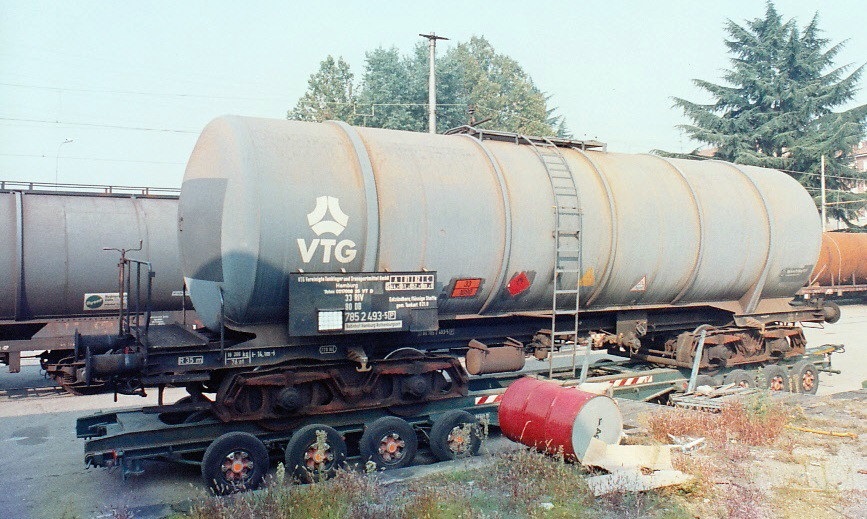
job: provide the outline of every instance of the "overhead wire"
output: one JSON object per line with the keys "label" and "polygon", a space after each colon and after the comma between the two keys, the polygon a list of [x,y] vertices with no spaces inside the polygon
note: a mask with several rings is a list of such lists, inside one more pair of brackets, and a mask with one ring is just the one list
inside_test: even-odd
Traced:
{"label": "overhead wire", "polygon": [[259,101],[283,99],[285,96],[261,97],[223,96],[179,93],[162,93],[128,90],[116,90],[92,89],[65,87],[38,85],[31,85],[16,83],[0,82],[0,86],[49,90],[63,92],[98,93],[124,95],[139,95],[161,97],[194,98],[228,100],[240,100]]}
{"label": "overhead wire", "polygon": [[[114,159],[90,157],[81,157],[61,156],[60,158],[64,160],[79,160],[94,161],[111,162],[134,163],[158,164],[169,165],[183,165],[186,163],[180,162],[158,161],[126,159]],[[55,156],[40,154],[7,153],[0,153],[0,156],[22,157],[45,158],[56,159]]]}
{"label": "overhead wire", "polygon": [[126,126],[95,123],[81,122],[75,122],[55,120],[34,119],[24,118],[16,118],[0,116],[0,121],[27,122],[75,126],[130,130],[143,131],[148,131],[185,134],[199,134],[201,131],[181,129],[156,128],[137,126]]}

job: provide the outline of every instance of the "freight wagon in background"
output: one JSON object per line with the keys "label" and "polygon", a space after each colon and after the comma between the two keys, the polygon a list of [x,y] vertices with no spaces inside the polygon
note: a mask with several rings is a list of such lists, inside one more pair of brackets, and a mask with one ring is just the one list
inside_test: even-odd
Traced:
{"label": "freight wagon in background", "polygon": [[118,333],[121,302],[117,271],[119,253],[103,248],[142,249],[132,253],[159,266],[159,275],[154,280],[151,301],[154,322],[173,322],[184,307],[183,284],[175,229],[179,190],[170,189],[80,185],[60,185],[1,181],[0,186],[0,236],[5,237],[0,252],[0,349],[0,362],[8,365],[11,372],[19,371],[22,352],[38,352],[42,367],[53,373],[58,383],[73,392],[84,389],[65,366],[72,359],[75,334],[92,335]]}
{"label": "freight wagon in background", "polygon": [[[822,243],[819,258],[806,286],[797,294],[805,299],[817,298],[841,300],[858,300],[867,301],[867,233],[838,232],[823,232]],[[834,321],[839,318],[839,309],[837,309],[837,316]],[[831,304],[831,308],[836,308],[836,304]]]}
{"label": "freight wagon in background", "polygon": [[606,152],[603,143],[526,136],[466,127],[441,135],[352,127],[338,121],[321,124],[227,116],[206,126],[189,161],[180,196],[177,227],[184,277],[203,330],[174,325],[142,327],[127,319],[119,338],[77,336],[73,365],[78,384],[100,379],[127,393],[142,393],[148,387],[185,386],[191,395],[178,404],[131,412],[100,414],[78,420],[78,435],[87,438],[86,459],[92,465],[123,464],[125,473],[139,473],[141,459],[156,458],[201,462],[205,482],[219,488],[255,487],[267,467],[269,450],[283,452],[288,465],[307,475],[330,472],[351,447],[382,466],[403,466],[421,439],[445,457],[473,448],[464,428],[476,419],[464,412],[479,402],[495,407],[488,392],[515,379],[528,357],[550,360],[548,375],[577,378],[576,364],[554,367],[554,352],[597,349],[628,358],[629,366],[593,367],[596,374],[618,385],[627,380],[645,400],[663,398],[694,364],[706,374],[750,384],[746,369],[760,367],[768,385],[817,376],[799,322],[824,322],[827,310],[816,304],[791,305],[792,297],[805,284],[818,256],[822,230],[812,198],[792,177],[777,171],[713,161],[693,161]]}

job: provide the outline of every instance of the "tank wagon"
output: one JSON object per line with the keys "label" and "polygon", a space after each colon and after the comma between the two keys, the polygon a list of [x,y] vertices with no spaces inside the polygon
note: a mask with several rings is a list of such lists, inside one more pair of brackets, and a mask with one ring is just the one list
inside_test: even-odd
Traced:
{"label": "tank wagon", "polygon": [[57,187],[53,185],[0,181],[0,235],[6,245],[0,248],[0,305],[0,362],[7,364],[13,373],[19,370],[22,351],[44,351],[40,356],[41,363],[63,386],[75,391],[74,376],[66,367],[71,359],[74,333],[93,335],[117,333],[120,303],[117,273],[118,253],[103,248],[136,249],[141,243],[141,251],[129,253],[160,265],[160,275],[154,279],[151,302],[155,321],[171,319],[169,312],[183,309],[183,284],[176,236],[177,190],[167,189],[66,185]]}
{"label": "tank wagon", "polygon": [[286,424],[301,417],[377,408],[411,415],[415,406],[466,395],[470,376],[521,370],[526,356],[547,357],[560,348],[585,345],[644,362],[690,369],[703,335],[699,368],[713,373],[800,357],[806,348],[799,322],[820,322],[826,317],[822,306],[791,306],[791,297],[806,283],[819,251],[821,228],[811,197],[794,179],[777,171],[713,161],[700,162],[607,152],[601,143],[532,137],[464,128],[446,136],[353,127],[337,122],[319,124],[226,116],[207,125],[190,158],[180,196],[177,228],[183,272],[196,312],[207,328],[195,332],[178,327],[153,327],[145,335],[128,333],[123,344],[77,336],[75,366],[78,380],[109,379],[127,393],[168,385],[186,385],[192,396],[224,422],[257,421]]}
{"label": "tank wagon", "polygon": [[[812,297],[824,298],[835,297],[867,296],[867,233],[831,232],[825,232],[822,236],[822,241],[819,258],[806,286],[797,293],[808,299]],[[831,308],[836,306],[830,303]]]}

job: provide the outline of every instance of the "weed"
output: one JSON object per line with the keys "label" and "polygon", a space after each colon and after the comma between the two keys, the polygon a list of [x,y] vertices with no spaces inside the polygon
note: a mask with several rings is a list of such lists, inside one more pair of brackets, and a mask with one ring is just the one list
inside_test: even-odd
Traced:
{"label": "weed", "polygon": [[651,435],[659,441],[667,441],[668,434],[679,436],[703,436],[719,444],[729,443],[733,441],[750,445],[767,445],[772,443],[780,434],[788,421],[788,416],[782,405],[772,401],[763,391],[754,398],[725,404],[719,413],[712,413],[679,409],[667,410],[651,415],[648,420],[648,425]]}

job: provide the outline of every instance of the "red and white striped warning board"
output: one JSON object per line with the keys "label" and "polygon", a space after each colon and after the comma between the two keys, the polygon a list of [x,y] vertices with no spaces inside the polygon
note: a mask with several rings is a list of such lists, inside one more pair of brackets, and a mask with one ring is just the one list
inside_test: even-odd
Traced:
{"label": "red and white striped warning board", "polygon": [[491,395],[476,397],[475,400],[475,405],[484,405],[498,403],[502,400],[503,394],[498,394],[496,395]]}
{"label": "red and white striped warning board", "polygon": [[650,375],[645,375],[647,376],[632,377],[620,379],[612,381],[615,387],[625,386],[649,383],[653,381],[653,377]]}

